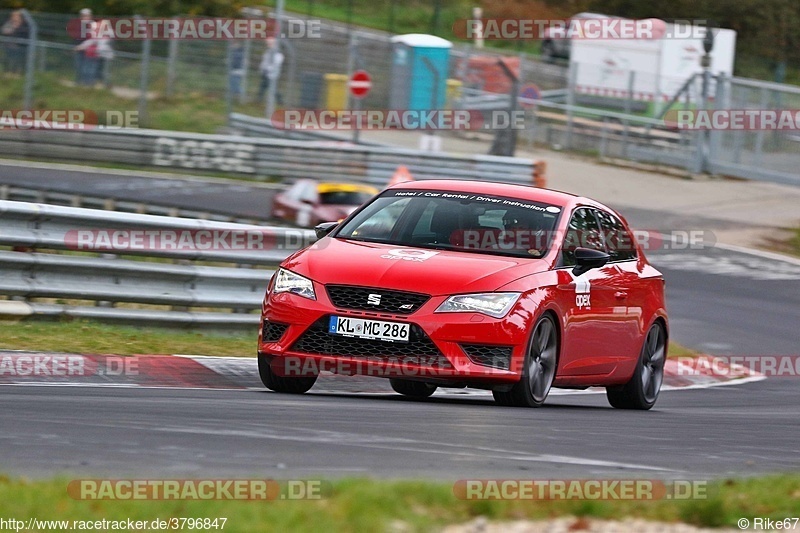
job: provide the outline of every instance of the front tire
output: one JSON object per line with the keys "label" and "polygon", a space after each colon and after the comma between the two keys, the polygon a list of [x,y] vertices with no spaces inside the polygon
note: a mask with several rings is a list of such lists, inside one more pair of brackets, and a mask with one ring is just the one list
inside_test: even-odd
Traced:
{"label": "front tire", "polygon": [[551,388],[556,374],[558,359],[558,336],[555,323],[549,315],[545,315],[537,322],[532,335],[528,351],[526,355],[521,379],[508,392],[498,391],[493,391],[494,398],[497,403],[504,406],[529,407],[538,407],[542,406]]}
{"label": "front tire", "polygon": [[651,326],[647,334],[633,375],[629,382],[622,386],[610,387],[606,389],[608,401],[614,408],[627,409],[648,410],[653,407],[658,397],[663,380],[664,366],[666,358],[666,332],[664,327],[659,321]]}
{"label": "front tire", "polygon": [[280,376],[275,373],[266,357],[258,356],[258,365],[259,375],[263,384],[270,390],[281,393],[294,394],[302,394],[311,389],[317,380],[317,376],[290,377]]}
{"label": "front tire", "polygon": [[411,398],[420,399],[428,398],[436,391],[437,387],[427,383],[400,379],[390,378],[390,384],[393,390],[398,393]]}

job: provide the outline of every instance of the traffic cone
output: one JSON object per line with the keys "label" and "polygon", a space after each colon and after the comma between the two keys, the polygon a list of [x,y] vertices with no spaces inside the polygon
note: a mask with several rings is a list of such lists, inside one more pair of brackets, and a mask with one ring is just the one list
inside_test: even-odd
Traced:
{"label": "traffic cone", "polygon": [[533,185],[538,188],[547,188],[546,167],[546,162],[543,160],[538,160],[534,162],[533,179]]}
{"label": "traffic cone", "polygon": [[390,187],[397,184],[405,182],[414,181],[414,179],[405,165],[399,165],[389,182],[388,185]]}

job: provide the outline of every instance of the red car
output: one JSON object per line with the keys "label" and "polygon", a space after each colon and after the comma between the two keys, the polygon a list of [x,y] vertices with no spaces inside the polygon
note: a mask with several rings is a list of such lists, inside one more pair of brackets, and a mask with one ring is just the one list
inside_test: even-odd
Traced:
{"label": "red car", "polygon": [[345,218],[357,208],[379,192],[377,188],[369,185],[354,183],[335,183],[319,182],[309,179],[303,179],[295,182],[286,191],[276,194],[273,199],[272,216],[304,227],[312,227],[322,222],[337,221]]}
{"label": "red car", "polygon": [[623,218],[606,206],[586,198],[525,186],[483,182],[439,180],[404,183],[387,189],[342,222],[322,224],[315,229],[321,240],[287,258],[272,278],[264,298],[257,359],[262,381],[272,391],[300,394],[310,389],[321,371],[389,377],[394,391],[415,398],[427,398],[439,387],[471,387],[489,389],[501,405],[541,406],[552,387],[579,389],[604,386],[612,407],[649,410],[655,403],[662,383],[668,335],[663,276],[649,264]]}

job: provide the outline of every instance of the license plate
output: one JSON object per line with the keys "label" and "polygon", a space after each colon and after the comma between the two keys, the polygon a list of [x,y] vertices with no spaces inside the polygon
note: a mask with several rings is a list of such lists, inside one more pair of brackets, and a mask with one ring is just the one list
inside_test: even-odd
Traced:
{"label": "license plate", "polygon": [[409,324],[348,317],[331,316],[329,324],[329,333],[339,335],[366,339],[399,342],[408,342],[410,329]]}

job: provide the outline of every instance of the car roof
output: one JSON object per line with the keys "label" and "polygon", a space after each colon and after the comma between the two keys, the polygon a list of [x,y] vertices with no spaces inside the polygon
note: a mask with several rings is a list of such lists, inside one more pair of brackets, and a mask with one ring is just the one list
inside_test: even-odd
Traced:
{"label": "car roof", "polygon": [[471,180],[440,180],[431,180],[404,182],[388,188],[391,189],[443,190],[457,192],[479,194],[489,194],[546,203],[562,207],[569,207],[577,205],[586,205],[598,207],[612,212],[616,211],[591,199],[564,192],[539,188],[529,185]]}

